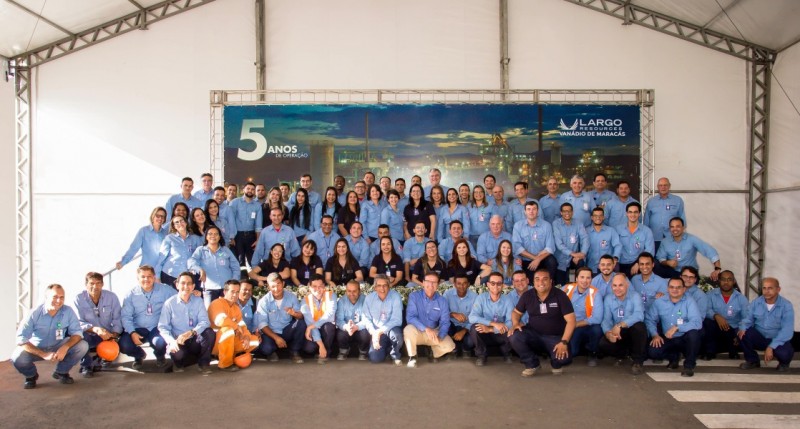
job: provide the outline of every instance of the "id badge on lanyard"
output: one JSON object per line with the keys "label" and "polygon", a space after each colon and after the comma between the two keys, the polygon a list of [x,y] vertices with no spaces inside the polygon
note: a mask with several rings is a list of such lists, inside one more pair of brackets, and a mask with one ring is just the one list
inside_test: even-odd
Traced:
{"label": "id badge on lanyard", "polygon": [[547,307],[546,303],[540,303],[539,306],[540,314],[546,314],[547,312]]}

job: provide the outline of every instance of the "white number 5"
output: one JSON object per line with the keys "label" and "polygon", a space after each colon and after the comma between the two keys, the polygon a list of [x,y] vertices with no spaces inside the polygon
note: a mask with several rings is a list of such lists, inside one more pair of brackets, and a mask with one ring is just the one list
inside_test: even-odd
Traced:
{"label": "white number 5", "polygon": [[251,131],[251,128],[264,128],[264,119],[244,119],[242,123],[242,128],[240,140],[252,140],[257,145],[253,151],[247,151],[241,148],[239,148],[237,155],[238,158],[246,161],[255,161],[261,158],[266,154],[268,146],[266,138],[260,132]]}

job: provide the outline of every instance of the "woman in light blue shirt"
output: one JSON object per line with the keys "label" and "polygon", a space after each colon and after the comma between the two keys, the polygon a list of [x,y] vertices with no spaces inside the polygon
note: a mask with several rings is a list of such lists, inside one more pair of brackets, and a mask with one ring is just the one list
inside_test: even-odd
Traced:
{"label": "woman in light blue shirt", "polygon": [[378,236],[377,230],[380,224],[382,208],[384,207],[383,194],[379,186],[373,183],[368,190],[368,194],[369,201],[365,201],[361,207],[361,223],[363,224],[364,230],[363,234],[369,238],[369,243],[376,240]]}
{"label": "woman in light blue shirt", "polygon": [[217,226],[209,226],[206,231],[204,245],[195,249],[187,264],[190,271],[199,276],[202,286],[204,303],[207,308],[216,299],[222,295],[225,282],[232,279],[238,279],[241,275],[238,261],[229,248],[227,248],[221,231]]}
{"label": "woman in light blue shirt", "polygon": [[[160,274],[161,283],[169,285],[176,289],[175,281],[180,273],[188,270],[188,261],[198,247],[202,246],[203,239],[196,235],[189,233],[187,224],[185,218],[179,215],[175,215],[171,220],[170,229],[170,234],[165,237],[161,244],[159,254],[159,258],[156,268],[156,272]],[[199,277],[195,279],[195,283],[199,284]]]}
{"label": "woman in light blue shirt", "polygon": [[486,194],[484,189],[481,185],[477,185],[473,188],[472,195],[472,201],[469,206],[469,219],[470,223],[468,236],[470,241],[476,249],[478,240],[481,234],[489,230],[489,222],[491,217],[495,214],[496,207],[488,203],[486,199]]}
{"label": "woman in light blue shirt", "polygon": [[463,230],[463,237],[470,237],[470,222],[468,209],[460,204],[457,190],[450,188],[447,192],[446,204],[439,212],[437,216],[438,221],[437,234],[439,243],[448,237],[450,229],[450,223],[455,220],[459,220],[462,224]]}
{"label": "woman in light blue shirt", "polygon": [[117,271],[133,259],[136,254],[141,250],[142,257],[139,265],[145,265],[156,266],[158,261],[160,245],[168,232],[168,227],[164,225],[167,213],[163,207],[157,207],[151,212],[150,219],[150,224],[140,228],[133,240],[128,250],[116,264]]}
{"label": "woman in light blue shirt", "polygon": [[215,226],[220,229],[223,239],[228,242],[235,237],[235,230],[231,222],[227,219],[220,216],[218,203],[212,199],[206,201],[204,213],[205,213],[209,226]]}
{"label": "woman in light blue shirt", "polygon": [[397,240],[402,244],[405,240],[403,230],[403,212],[398,208],[399,197],[399,193],[395,190],[392,189],[387,192],[387,198],[388,204],[381,213],[380,224],[388,225],[391,237]]}

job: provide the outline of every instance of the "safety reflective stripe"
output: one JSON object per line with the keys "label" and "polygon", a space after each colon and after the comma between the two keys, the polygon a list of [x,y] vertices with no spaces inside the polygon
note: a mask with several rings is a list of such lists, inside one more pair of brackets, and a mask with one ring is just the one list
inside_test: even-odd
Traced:
{"label": "safety reflective stripe", "polygon": [[[589,286],[588,291],[588,297],[585,299],[585,303],[587,318],[591,318],[592,314],[593,307],[594,301],[594,297],[597,291],[597,289],[593,286]],[[565,286],[565,292],[571,301],[574,291],[578,288],[577,287],[576,283],[570,283]]]}
{"label": "safety reflective stripe", "polygon": [[318,309],[314,303],[314,297],[312,293],[306,296],[307,305],[308,305],[312,312],[314,321],[317,321],[324,315],[325,311],[330,304],[332,297],[332,291],[326,291],[323,296],[322,304]]}

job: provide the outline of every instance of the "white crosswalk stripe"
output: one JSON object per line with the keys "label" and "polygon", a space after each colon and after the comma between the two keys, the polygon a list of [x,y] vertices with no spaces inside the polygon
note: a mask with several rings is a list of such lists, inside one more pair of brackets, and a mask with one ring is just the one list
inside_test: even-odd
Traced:
{"label": "white crosswalk stripe", "polygon": [[681,377],[680,372],[648,372],[647,375],[657,382],[674,382],[697,383],[756,383],[779,384],[791,384],[800,383],[800,375],[773,374],[775,375],[748,373],[735,374],[727,373],[697,373],[692,377]]}
{"label": "white crosswalk stripe", "polygon": [[725,391],[703,390],[671,390],[667,392],[680,402],[711,402],[720,403],[724,402],[739,403],[749,402],[750,403],[800,403],[800,392],[772,392],[750,391]]}
{"label": "white crosswalk stripe", "polygon": [[800,427],[800,415],[749,414],[695,414],[695,417],[708,428],[751,429],[777,429],[790,428],[795,429]]}

